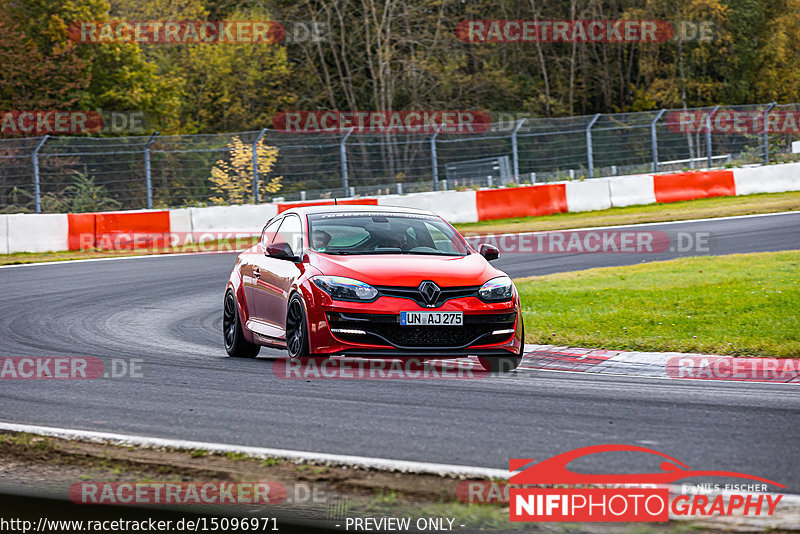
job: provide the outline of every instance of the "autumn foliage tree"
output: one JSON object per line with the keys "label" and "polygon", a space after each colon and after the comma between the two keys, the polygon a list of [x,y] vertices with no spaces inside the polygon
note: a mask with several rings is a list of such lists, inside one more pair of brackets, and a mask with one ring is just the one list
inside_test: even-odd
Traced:
{"label": "autumn foliage tree", "polygon": [[[252,198],[253,186],[253,177],[252,168],[253,156],[252,145],[244,143],[238,136],[234,136],[232,140],[228,145],[229,153],[228,157],[218,160],[212,169],[210,179],[213,184],[213,191],[219,195],[210,199],[215,204],[242,204]],[[265,145],[261,138],[256,146],[259,176],[259,193],[260,197],[278,192],[281,187],[281,176],[277,176],[267,179],[268,174],[272,171],[278,156],[278,148]]]}

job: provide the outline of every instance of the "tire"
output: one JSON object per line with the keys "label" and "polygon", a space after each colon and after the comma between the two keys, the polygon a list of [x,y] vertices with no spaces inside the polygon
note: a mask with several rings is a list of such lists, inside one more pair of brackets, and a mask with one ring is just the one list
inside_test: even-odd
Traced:
{"label": "tire", "polygon": [[299,293],[294,293],[291,297],[287,306],[286,337],[287,353],[290,358],[298,358],[304,361],[308,361],[312,360],[319,364],[328,357],[313,355],[310,351],[309,346],[308,323],[302,298]]}
{"label": "tire", "polygon": [[483,357],[479,357],[479,361],[484,370],[493,373],[500,373],[511,372],[519,366],[522,360],[524,352],[524,324],[522,327],[522,343],[519,354],[513,356]]}
{"label": "tire", "polygon": [[232,290],[228,290],[225,296],[223,310],[223,337],[227,354],[231,357],[250,358],[257,356],[260,350],[260,346],[248,342],[244,337],[239,314],[234,295]]}

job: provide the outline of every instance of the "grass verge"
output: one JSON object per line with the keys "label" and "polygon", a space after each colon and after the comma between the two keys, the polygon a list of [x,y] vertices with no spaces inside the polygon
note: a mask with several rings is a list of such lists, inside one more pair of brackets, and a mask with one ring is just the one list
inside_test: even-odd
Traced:
{"label": "grass verge", "polygon": [[522,299],[527,342],[532,343],[595,347],[630,350],[691,352],[743,356],[759,356],[800,358],[800,250],[787,252],[743,254],[715,257],[695,257],[623,267],[601,268],[520,279],[516,283]]}
{"label": "grass verge", "polygon": [[453,225],[465,235],[558,230],[586,227],[622,225],[746,215],[800,210],[800,192],[786,192],[730,197],[719,197],[662,204],[653,204],[641,206],[634,206],[587,212],[557,214],[535,217],[514,218]]}

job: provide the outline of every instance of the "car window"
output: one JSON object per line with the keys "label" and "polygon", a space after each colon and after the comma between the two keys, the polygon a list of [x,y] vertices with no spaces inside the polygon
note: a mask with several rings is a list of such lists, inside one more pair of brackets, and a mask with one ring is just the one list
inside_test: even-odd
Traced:
{"label": "car window", "polygon": [[433,248],[441,252],[448,253],[452,253],[456,252],[451,238],[446,235],[437,227],[425,221],[425,226],[433,243]]}
{"label": "car window", "polygon": [[369,238],[369,234],[364,228],[341,225],[334,223],[328,224],[321,224],[315,225],[311,238],[313,248],[318,251],[324,251],[329,248],[351,247]]}
{"label": "car window", "polygon": [[424,214],[365,213],[351,212],[314,214],[309,216],[311,245],[316,251],[331,254],[429,254],[464,255],[470,253],[462,238],[446,223],[440,217]]}
{"label": "car window", "polygon": [[274,220],[268,224],[262,232],[261,243],[265,247],[273,241],[276,234],[278,228],[284,217],[281,217]]}
{"label": "car window", "polygon": [[283,222],[279,228],[276,237],[273,242],[286,242],[291,248],[294,254],[299,255],[302,253],[302,227],[299,217],[294,215],[290,215],[285,217]]}

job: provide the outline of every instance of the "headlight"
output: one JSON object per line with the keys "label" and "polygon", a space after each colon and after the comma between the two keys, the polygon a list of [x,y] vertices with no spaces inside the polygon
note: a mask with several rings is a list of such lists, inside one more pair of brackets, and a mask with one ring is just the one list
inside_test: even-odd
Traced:
{"label": "headlight", "polygon": [[509,277],[505,276],[501,276],[490,280],[483,284],[483,285],[478,292],[481,299],[494,302],[510,300],[512,296],[513,283]]}
{"label": "headlight", "polygon": [[374,299],[378,294],[377,290],[370,285],[354,279],[337,276],[317,276],[312,279],[315,285],[327,293],[333,298],[338,300],[361,301],[368,301]]}

